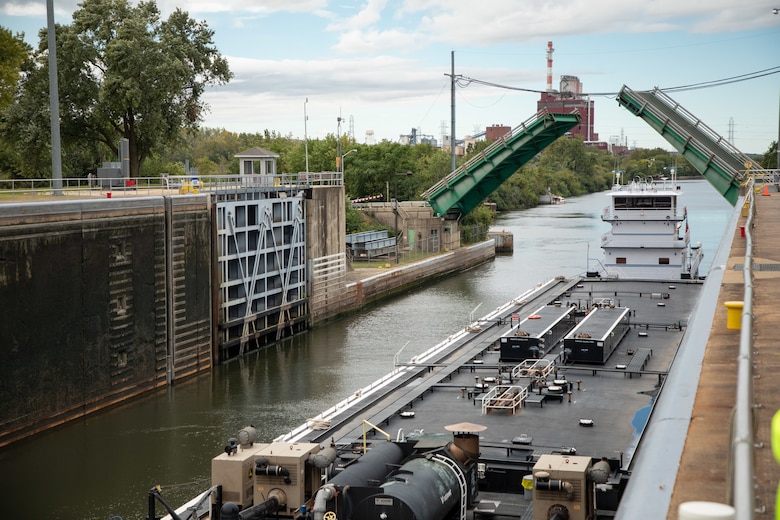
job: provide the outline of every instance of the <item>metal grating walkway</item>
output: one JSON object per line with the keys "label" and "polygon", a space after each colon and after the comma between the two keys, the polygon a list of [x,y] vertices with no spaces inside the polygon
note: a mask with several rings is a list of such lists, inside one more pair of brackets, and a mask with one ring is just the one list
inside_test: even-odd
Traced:
{"label": "metal grating walkway", "polygon": [[[753,270],[756,271],[772,272],[776,272],[780,271],[780,264],[774,263],[770,264],[753,264]],[[744,271],[744,264],[734,264],[734,270],[740,272]]]}

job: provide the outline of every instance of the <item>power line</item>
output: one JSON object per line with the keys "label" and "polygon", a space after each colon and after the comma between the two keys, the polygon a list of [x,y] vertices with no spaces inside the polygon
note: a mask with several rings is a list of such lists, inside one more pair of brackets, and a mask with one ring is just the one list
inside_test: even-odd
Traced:
{"label": "power line", "polygon": [[[746,81],[780,73],[780,66],[770,68],[736,76],[692,84],[663,88],[659,87],[658,90],[665,92],[678,92],[716,87],[734,83]],[[541,94],[546,92],[546,90],[531,89],[511,86],[501,84],[477,79],[466,76],[459,75],[455,77],[455,83],[458,87],[465,88],[473,84],[478,84],[486,86],[510,90]],[[616,97],[619,92],[593,92],[589,93],[582,93],[581,96],[593,96]]]}
{"label": "power line", "polygon": [[714,87],[744,81],[755,79],[774,74],[780,73],[780,66],[770,68],[737,76],[716,80],[694,84],[660,89],[666,92],[674,92],[692,90]]}

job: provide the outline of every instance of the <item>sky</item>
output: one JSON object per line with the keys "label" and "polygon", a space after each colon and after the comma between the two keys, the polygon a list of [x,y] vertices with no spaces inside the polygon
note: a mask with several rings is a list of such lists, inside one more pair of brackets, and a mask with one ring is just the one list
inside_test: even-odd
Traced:
{"label": "sky", "polygon": [[[201,126],[250,133],[272,131],[297,138],[323,138],[330,134],[351,134],[358,143],[397,141],[414,130],[439,140],[450,133],[452,102],[450,77],[453,55],[455,75],[514,88],[506,89],[461,80],[455,90],[455,139],[477,134],[494,125],[516,127],[535,115],[539,94],[516,89],[543,91],[547,86],[547,41],[553,41],[553,88],[558,89],[561,75],[576,75],[595,104],[595,128],[600,140],[626,143],[629,147],[673,149],[671,145],[637,117],[618,105],[614,97],[624,84],[634,90],[694,85],[767,71],[755,79],[670,94],[683,108],[745,153],[765,153],[780,132],[780,18],[780,0],[708,0],[493,0],[483,3],[473,0],[188,0],[156,0],[164,18],[178,7],[214,31],[214,45],[227,60],[235,77],[227,84],[208,88],[203,100],[210,106]],[[39,30],[47,25],[45,0],[0,0],[0,25],[25,35],[26,40],[37,48]],[[78,0],[53,0],[55,23],[70,24]]]}

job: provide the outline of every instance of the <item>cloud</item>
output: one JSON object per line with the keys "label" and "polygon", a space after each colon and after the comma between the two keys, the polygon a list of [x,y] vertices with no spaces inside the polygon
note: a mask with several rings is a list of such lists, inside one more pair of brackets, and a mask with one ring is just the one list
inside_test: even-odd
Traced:
{"label": "cloud", "polygon": [[742,31],[754,27],[756,15],[762,8],[757,5],[748,8],[742,4],[736,8],[731,0],[711,0],[705,3],[692,3],[675,0],[657,0],[646,2],[627,2],[623,0],[562,0],[519,3],[515,0],[492,0],[489,5],[478,6],[471,0],[420,0],[407,2],[395,13],[400,22],[412,14],[420,18],[420,24],[414,29],[432,41],[456,42],[460,45],[475,45],[484,46],[582,34],[629,33],[652,33],[678,30],[686,32],[713,33]]}
{"label": "cloud", "polygon": [[395,51],[405,53],[412,52],[420,47],[421,39],[416,33],[410,33],[399,30],[389,30],[385,31],[373,30],[364,31],[354,30],[339,35],[339,40],[333,49],[346,54],[368,54]]}
{"label": "cloud", "polygon": [[[316,13],[325,14],[328,0],[264,0],[260,2],[241,0],[190,0],[186,2],[179,0],[157,0],[157,5],[164,17],[178,8],[187,11],[194,17],[201,15],[215,13],[232,13],[239,17],[245,15],[269,15],[280,12],[293,13]],[[0,4],[0,13],[10,16],[37,16],[46,14],[46,3],[40,0],[3,0]],[[73,12],[77,10],[82,0],[55,0],[54,5],[56,17],[70,20]],[[130,0],[131,5],[137,5],[139,0]]]}
{"label": "cloud", "polygon": [[384,56],[346,60],[335,59],[310,61],[300,60],[263,60],[227,57],[236,78],[220,89],[224,91],[250,93],[261,92],[275,92],[284,97],[301,97],[326,90],[322,87],[327,84],[327,91],[336,96],[349,96],[369,100],[388,95],[396,97],[417,96],[421,90],[437,89],[442,76],[439,70],[435,74],[416,60]]}
{"label": "cloud", "polygon": [[0,13],[1,13],[7,16],[33,16],[46,13],[46,5],[42,2],[3,2],[0,6]]}
{"label": "cloud", "polygon": [[[47,10],[46,2],[27,0],[21,1],[4,1],[0,2],[0,14],[11,17],[41,17],[46,20]],[[64,0],[54,3],[55,20],[59,21],[60,18],[70,19],[72,13],[77,7],[78,0]]]}
{"label": "cloud", "polygon": [[323,10],[327,7],[327,0],[263,0],[262,2],[241,0],[189,0],[185,2],[178,0],[158,0],[157,4],[163,13],[170,13],[178,7],[194,15],[212,13],[232,13],[238,17],[244,14],[257,14],[268,15],[281,12],[290,13],[306,13]]}

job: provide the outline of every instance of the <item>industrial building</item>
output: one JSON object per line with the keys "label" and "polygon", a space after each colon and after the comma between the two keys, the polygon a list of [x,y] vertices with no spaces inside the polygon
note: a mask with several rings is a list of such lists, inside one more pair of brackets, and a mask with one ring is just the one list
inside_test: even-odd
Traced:
{"label": "industrial building", "polygon": [[594,128],[594,121],[595,111],[594,102],[588,94],[583,95],[582,84],[578,77],[570,75],[561,75],[559,90],[554,90],[552,84],[552,60],[553,48],[552,41],[548,41],[547,54],[547,74],[546,91],[541,94],[537,106],[537,111],[546,110],[552,113],[571,113],[577,110],[581,117],[580,123],[570,130],[572,135],[582,137],[585,142],[594,142],[599,140]]}

